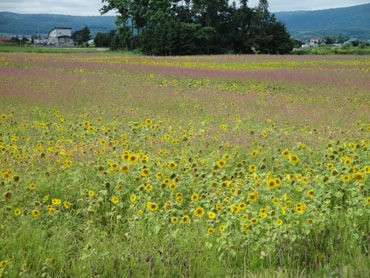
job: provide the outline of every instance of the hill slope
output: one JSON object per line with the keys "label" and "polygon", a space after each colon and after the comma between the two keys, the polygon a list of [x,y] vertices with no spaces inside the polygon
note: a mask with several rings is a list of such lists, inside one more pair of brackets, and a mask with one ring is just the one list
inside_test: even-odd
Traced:
{"label": "hill slope", "polygon": [[329,9],[325,10],[309,11],[279,12],[275,14],[277,18],[286,24],[288,30],[291,34],[293,36],[300,39],[307,39],[313,36],[336,36],[341,35],[360,38],[363,39],[370,39],[370,4],[365,4],[356,6],[343,8]]}
{"label": "hill slope", "polygon": [[108,32],[113,29],[116,29],[115,20],[115,16],[75,16],[63,15],[41,14],[20,14],[5,12],[0,12],[0,33],[4,33],[16,35],[48,34],[50,30],[56,27],[67,27],[72,28],[72,31],[80,30],[86,26],[89,28],[92,34],[96,34],[98,32]]}

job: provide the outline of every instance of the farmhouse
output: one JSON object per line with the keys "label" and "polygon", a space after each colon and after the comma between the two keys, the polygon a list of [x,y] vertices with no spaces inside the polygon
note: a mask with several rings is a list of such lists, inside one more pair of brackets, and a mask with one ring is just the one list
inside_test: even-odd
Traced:
{"label": "farmhouse", "polygon": [[309,42],[309,46],[314,47],[316,47],[320,45],[321,41],[321,39],[319,38],[311,38]]}
{"label": "farmhouse", "polygon": [[48,37],[48,44],[60,47],[67,47],[74,46],[74,43],[72,37],[72,33],[71,28],[57,27],[56,27],[50,31]]}

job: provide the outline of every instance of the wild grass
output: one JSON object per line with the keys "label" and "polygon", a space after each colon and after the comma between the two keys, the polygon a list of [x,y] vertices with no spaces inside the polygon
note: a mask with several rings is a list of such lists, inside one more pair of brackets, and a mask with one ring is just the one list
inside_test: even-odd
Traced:
{"label": "wild grass", "polygon": [[8,53],[14,52],[31,53],[54,53],[59,54],[64,53],[68,54],[69,53],[95,53],[108,52],[108,49],[104,48],[85,47],[85,48],[80,47],[72,48],[66,48],[50,47],[44,46],[22,45],[21,46],[17,45],[0,43],[0,54],[1,52]]}
{"label": "wild grass", "polygon": [[335,46],[333,46],[327,45],[329,46],[312,47],[308,48],[304,48],[294,49],[291,54],[300,55],[309,55],[307,54],[316,55],[369,55],[370,53],[370,47],[365,45],[357,46],[353,46],[347,45],[339,47]]}
{"label": "wild grass", "polygon": [[370,61],[367,56],[247,56],[151,57],[88,53],[55,54],[51,53],[1,53],[0,58],[0,218],[0,272],[3,277],[99,277],[370,277],[369,250],[370,246],[369,123],[369,77]]}

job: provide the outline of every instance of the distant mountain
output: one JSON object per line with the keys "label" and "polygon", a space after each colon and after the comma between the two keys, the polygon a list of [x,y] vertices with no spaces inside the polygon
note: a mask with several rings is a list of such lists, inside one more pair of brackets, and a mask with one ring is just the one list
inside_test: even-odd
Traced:
{"label": "distant mountain", "polygon": [[[276,17],[286,25],[288,30],[293,37],[303,40],[306,40],[312,37],[337,36],[341,35],[368,40],[370,39],[370,4],[366,4],[351,7],[311,11],[275,12]],[[63,15],[41,14],[20,14],[5,12],[0,12],[0,34],[19,35],[46,34],[55,27],[69,27],[74,31],[79,30],[86,26],[89,28],[93,36],[98,32],[108,32],[113,29],[116,29],[115,20],[115,16],[75,16]]]}
{"label": "distant mountain", "polygon": [[44,14],[21,14],[6,12],[0,12],[0,34],[19,35],[23,35],[42,34],[47,35],[52,28],[57,27],[65,27],[72,28],[72,31],[77,31],[87,26],[94,36],[97,32],[108,32],[113,29],[116,29],[115,20],[115,16],[72,16],[66,15]]}
{"label": "distant mountain", "polygon": [[370,4],[361,5],[343,8],[309,11],[279,12],[275,13],[277,19],[283,22],[292,36],[299,39],[304,40],[308,39],[311,37],[336,36],[340,35],[359,38],[359,39],[370,40]]}

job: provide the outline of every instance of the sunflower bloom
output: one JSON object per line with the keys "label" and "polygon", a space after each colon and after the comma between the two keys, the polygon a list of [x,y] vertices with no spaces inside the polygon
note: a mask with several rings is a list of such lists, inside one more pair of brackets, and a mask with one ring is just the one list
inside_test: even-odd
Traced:
{"label": "sunflower bloom", "polygon": [[49,215],[54,215],[56,212],[56,208],[52,206],[50,206],[50,208],[49,206],[47,210]]}
{"label": "sunflower bloom", "polygon": [[156,203],[152,202],[147,202],[147,207],[150,211],[154,211],[158,210],[158,205]]}
{"label": "sunflower bloom", "polygon": [[221,159],[216,162],[216,163],[219,168],[224,168],[226,164],[226,161],[222,159]]}
{"label": "sunflower bloom", "polygon": [[61,199],[53,198],[52,200],[52,204],[55,205],[60,205],[61,203]]}
{"label": "sunflower bloom", "polygon": [[177,163],[173,162],[171,162],[167,164],[167,167],[171,169],[173,169],[177,167]]}
{"label": "sunflower bloom", "polygon": [[258,223],[258,222],[257,218],[252,218],[250,221],[251,224],[254,225]]}
{"label": "sunflower bloom", "polygon": [[9,264],[9,260],[4,260],[0,262],[0,267],[3,268],[4,268]]}
{"label": "sunflower bloom", "polygon": [[199,194],[195,193],[193,195],[192,193],[191,200],[192,201],[198,201],[199,198]]}
{"label": "sunflower bloom", "polygon": [[308,196],[306,197],[313,198],[315,194],[314,191],[315,190],[310,189],[312,190],[308,190],[306,194]]}
{"label": "sunflower bloom", "polygon": [[201,207],[197,207],[194,211],[194,215],[198,217],[202,217],[204,214],[204,209]]}
{"label": "sunflower bloom", "polygon": [[188,215],[184,215],[183,217],[182,215],[181,221],[182,219],[182,223],[186,223],[189,222],[190,218]]}
{"label": "sunflower bloom", "polygon": [[253,192],[253,193],[247,195],[247,199],[253,202],[256,202],[258,198],[258,194],[257,192]]}
{"label": "sunflower bloom", "polygon": [[245,202],[241,202],[240,204],[239,202],[238,209],[241,210],[247,209],[246,208],[246,203]]}
{"label": "sunflower bloom", "polygon": [[239,211],[239,210],[238,206],[234,205],[232,205],[231,204],[230,209],[233,213],[238,213]]}
{"label": "sunflower bloom", "polygon": [[131,154],[128,159],[128,160],[131,164],[136,165],[138,160],[138,156],[134,155],[136,154]]}
{"label": "sunflower bloom", "polygon": [[284,157],[289,157],[290,153],[291,154],[289,150],[287,149],[286,149],[280,154]]}
{"label": "sunflower bloom", "polygon": [[183,199],[182,195],[180,194],[181,195],[177,195],[176,198],[177,202],[182,203]]}
{"label": "sunflower bloom", "polygon": [[280,219],[278,219],[275,221],[276,225],[281,226],[283,223],[284,222]]}
{"label": "sunflower bloom", "polygon": [[267,187],[270,189],[272,189],[276,187],[277,186],[276,183],[275,179],[269,179],[267,182]]}
{"label": "sunflower bloom", "polygon": [[111,199],[112,203],[116,205],[119,203],[119,198],[117,196],[113,196]]}
{"label": "sunflower bloom", "polygon": [[216,217],[216,213],[215,213],[211,211],[209,211],[208,214],[208,218],[213,219]]}
{"label": "sunflower bloom", "polygon": [[145,168],[141,170],[141,176],[143,177],[147,177],[148,176],[150,171],[149,170],[148,168]]}
{"label": "sunflower bloom", "polygon": [[342,176],[341,174],[341,178],[343,182],[349,182],[351,180],[351,176],[347,174],[343,174]]}
{"label": "sunflower bloom", "polygon": [[208,227],[208,233],[209,235],[213,235],[215,232],[214,228],[210,227],[209,229]]}
{"label": "sunflower bloom", "polygon": [[365,180],[365,176],[364,174],[360,172],[357,172],[352,174],[352,178],[358,182],[364,182]]}
{"label": "sunflower bloom", "polygon": [[70,203],[68,201],[64,201],[63,204],[64,208],[69,209],[70,207]]}
{"label": "sunflower bloom", "polygon": [[150,183],[147,183],[145,187],[145,190],[149,192],[152,191],[153,187]]}
{"label": "sunflower bloom", "polygon": [[296,155],[290,155],[289,158],[290,162],[294,163],[294,164],[299,162],[300,160],[298,156]]}
{"label": "sunflower bloom", "polygon": [[175,190],[177,187],[176,183],[174,182],[172,182],[169,186],[171,190]]}
{"label": "sunflower bloom", "polygon": [[16,208],[13,213],[14,213],[15,216],[17,216],[21,215],[22,211],[18,208]]}
{"label": "sunflower bloom", "polygon": [[41,214],[42,213],[38,210],[32,210],[32,215],[35,217],[39,217]]}
{"label": "sunflower bloom", "polygon": [[135,194],[131,194],[130,197],[130,202],[135,202],[137,198]]}
{"label": "sunflower bloom", "polygon": [[93,190],[89,190],[88,192],[88,196],[91,198],[92,198],[96,195],[94,191]]}
{"label": "sunflower bloom", "polygon": [[299,203],[297,203],[295,209],[295,211],[299,214],[300,214],[304,213],[307,207],[306,206],[306,205]]}
{"label": "sunflower bloom", "polygon": [[123,173],[128,173],[130,170],[130,166],[126,165],[124,165],[120,167],[120,171]]}
{"label": "sunflower bloom", "polygon": [[254,172],[257,170],[257,166],[255,165],[249,165],[248,169],[249,167],[249,171]]}

